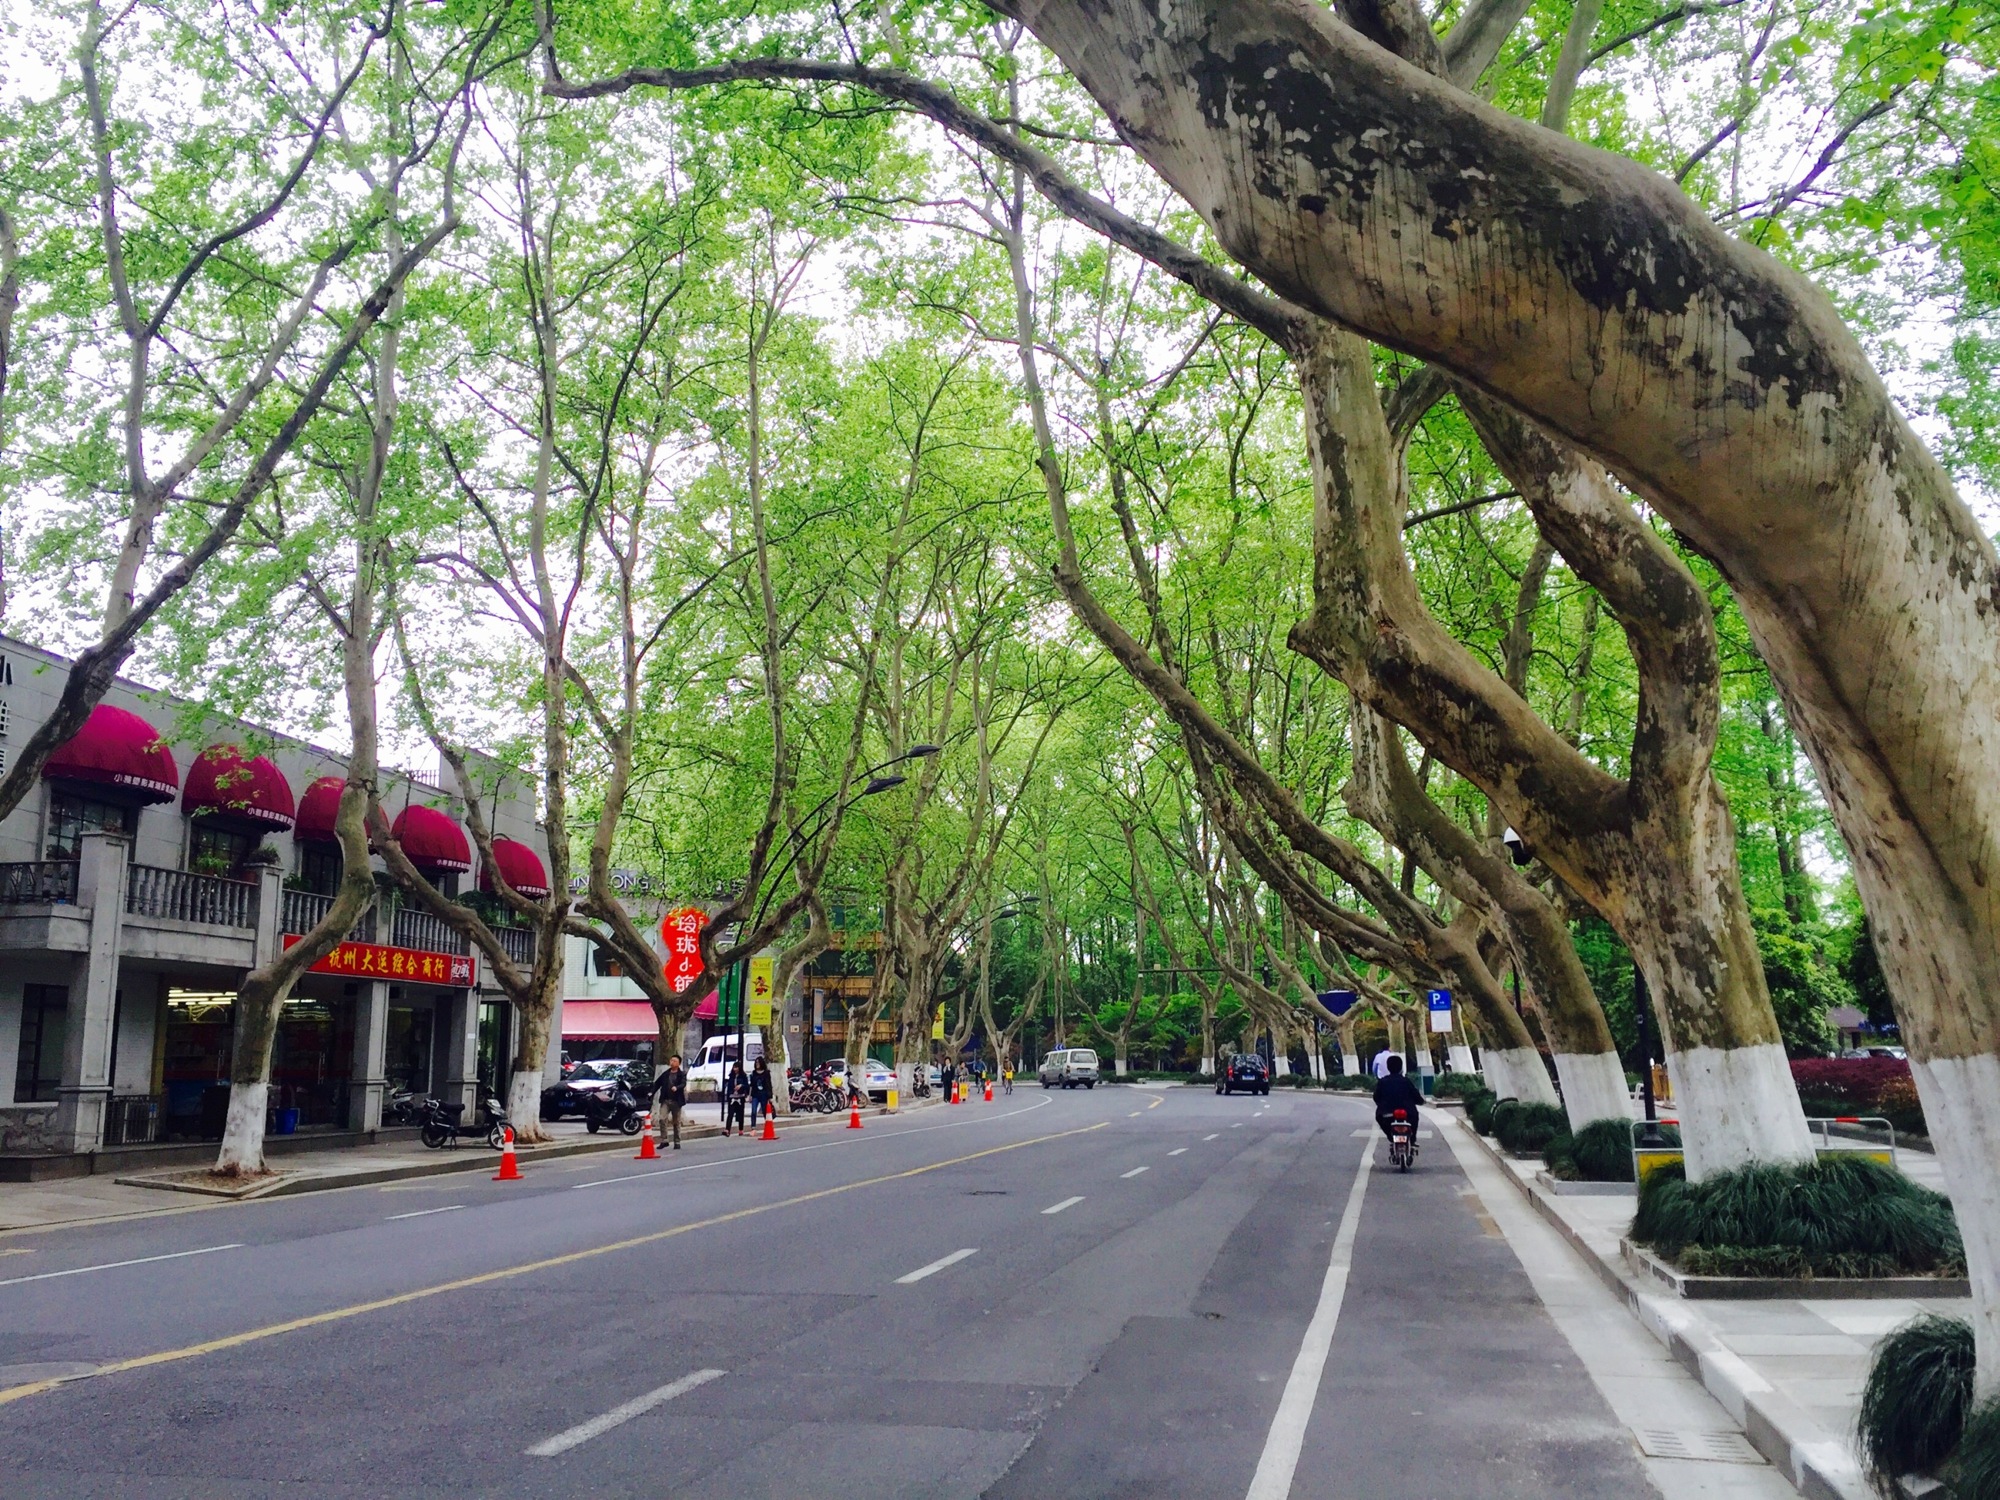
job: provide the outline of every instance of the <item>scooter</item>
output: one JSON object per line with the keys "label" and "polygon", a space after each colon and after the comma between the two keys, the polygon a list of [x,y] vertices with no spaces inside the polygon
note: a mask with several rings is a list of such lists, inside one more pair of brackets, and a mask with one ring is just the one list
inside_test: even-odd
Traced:
{"label": "scooter", "polygon": [[1418,1153],[1415,1123],[1402,1108],[1392,1112],[1389,1130],[1390,1141],[1389,1148],[1390,1164],[1401,1172],[1408,1172],[1414,1164]]}
{"label": "scooter", "polygon": [[642,1112],[637,1098],[628,1085],[621,1081],[604,1091],[586,1096],[581,1104],[587,1131],[594,1134],[605,1128],[614,1128],[626,1135],[637,1135],[643,1126]]}
{"label": "scooter", "polygon": [[[448,1144],[455,1146],[465,1130],[460,1126],[465,1107],[458,1103],[447,1104],[434,1098],[420,1100],[423,1109],[421,1137],[426,1147],[439,1150]],[[510,1120],[504,1107],[498,1099],[488,1098],[481,1104],[486,1127],[486,1143],[494,1150],[502,1149]]]}

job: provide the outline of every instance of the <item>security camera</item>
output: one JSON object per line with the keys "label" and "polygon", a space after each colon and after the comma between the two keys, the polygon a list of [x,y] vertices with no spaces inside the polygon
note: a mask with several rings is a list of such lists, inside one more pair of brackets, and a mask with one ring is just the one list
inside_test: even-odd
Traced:
{"label": "security camera", "polygon": [[1533,857],[1518,832],[1510,826],[1505,829],[1503,836],[1503,842],[1516,866],[1526,866],[1532,862]]}

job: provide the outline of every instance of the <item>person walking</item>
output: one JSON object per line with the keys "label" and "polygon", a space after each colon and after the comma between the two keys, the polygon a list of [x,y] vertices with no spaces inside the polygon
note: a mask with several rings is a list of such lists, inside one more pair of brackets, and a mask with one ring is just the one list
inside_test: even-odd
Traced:
{"label": "person walking", "polygon": [[681,1149],[680,1132],[687,1094],[687,1076],[679,1053],[669,1059],[667,1067],[656,1081],[654,1100],[660,1115],[660,1129],[662,1141],[667,1138],[670,1124],[672,1149]]}
{"label": "person walking", "polygon": [[724,1109],[723,1136],[729,1136],[733,1124],[738,1134],[744,1133],[745,1107],[750,1087],[740,1059],[732,1067],[727,1077],[724,1088]]}
{"label": "person walking", "polygon": [[773,1099],[773,1079],[766,1059],[760,1055],[756,1060],[749,1078],[749,1126],[753,1129],[759,1125],[763,1112],[774,1112]]}

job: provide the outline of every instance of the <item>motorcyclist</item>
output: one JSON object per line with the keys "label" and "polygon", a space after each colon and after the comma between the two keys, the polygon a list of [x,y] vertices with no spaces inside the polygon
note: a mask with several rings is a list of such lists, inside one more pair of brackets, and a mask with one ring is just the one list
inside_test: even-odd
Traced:
{"label": "motorcyclist", "polygon": [[1386,1061],[1387,1072],[1377,1083],[1373,1096],[1377,1122],[1386,1137],[1392,1136],[1391,1125],[1396,1110],[1405,1111],[1414,1135],[1422,1096],[1418,1088],[1404,1074],[1404,1059],[1399,1055],[1391,1054]]}

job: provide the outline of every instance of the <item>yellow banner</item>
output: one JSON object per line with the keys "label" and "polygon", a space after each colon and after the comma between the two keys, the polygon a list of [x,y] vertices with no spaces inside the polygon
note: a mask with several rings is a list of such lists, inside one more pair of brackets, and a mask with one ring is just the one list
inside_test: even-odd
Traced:
{"label": "yellow banner", "polygon": [[945,1036],[944,1005],[940,1004],[937,1009],[932,1029],[932,1039],[941,1041]]}
{"label": "yellow banner", "polygon": [[749,1024],[761,1027],[771,1025],[772,1011],[774,969],[774,958],[767,956],[751,958],[749,968]]}

